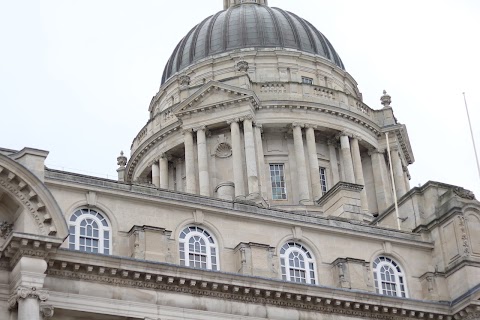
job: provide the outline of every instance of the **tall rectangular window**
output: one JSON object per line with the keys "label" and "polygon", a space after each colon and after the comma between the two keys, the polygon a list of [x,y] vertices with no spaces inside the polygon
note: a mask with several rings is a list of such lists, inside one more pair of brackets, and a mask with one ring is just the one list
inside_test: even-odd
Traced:
{"label": "tall rectangular window", "polygon": [[285,178],[284,171],[284,164],[270,164],[270,171],[272,190],[272,199],[275,200],[282,200],[287,199],[286,188]]}
{"label": "tall rectangular window", "polygon": [[320,179],[322,191],[322,195],[326,193],[327,191],[327,181],[326,172],[326,168],[322,167],[320,167],[319,170],[320,175]]}

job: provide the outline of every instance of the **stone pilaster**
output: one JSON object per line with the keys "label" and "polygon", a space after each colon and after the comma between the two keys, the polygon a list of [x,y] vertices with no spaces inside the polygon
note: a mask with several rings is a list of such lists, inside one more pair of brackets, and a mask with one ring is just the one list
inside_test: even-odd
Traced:
{"label": "stone pilaster", "polygon": [[400,157],[398,148],[395,147],[391,149],[391,154],[393,171],[395,183],[395,190],[397,197],[397,198],[401,198],[406,192],[405,182],[403,169]]}
{"label": "stone pilaster", "polygon": [[353,166],[352,156],[350,146],[350,140],[348,135],[344,133],[340,134],[341,149],[343,162],[343,166],[345,174],[345,178],[346,182],[351,183],[355,183],[355,178]]}
{"label": "stone pilaster", "polygon": [[152,165],[152,184],[156,186],[158,189],[160,186],[160,174],[159,163],[158,161],[154,161]]}
{"label": "stone pilaster", "polygon": [[387,172],[384,170],[385,166],[385,161],[384,157],[383,152],[376,149],[369,150],[369,155],[371,156],[373,171],[374,182],[376,197],[379,213],[383,212],[391,203],[391,194],[389,190]]}
{"label": "stone pilaster", "polygon": [[198,164],[199,178],[199,182],[200,194],[204,196],[210,196],[210,183],[208,165],[208,157],[206,141],[206,126],[201,127],[196,129],[197,135]]}
{"label": "stone pilaster", "polygon": [[293,133],[295,154],[296,159],[298,188],[299,197],[300,201],[305,200],[310,200],[309,190],[308,185],[308,181],[305,155],[303,141],[302,130],[303,124],[293,123],[292,125],[293,129]]}
{"label": "stone pilaster", "polygon": [[241,149],[241,140],[239,124],[240,119],[237,118],[226,122],[230,124],[231,132],[232,150],[233,172],[235,188],[235,197],[241,196],[245,196],[245,185],[244,180],[243,165]]}
{"label": "stone pilaster", "polygon": [[244,133],[245,151],[246,162],[248,189],[248,194],[259,193],[259,183],[256,158],[254,137],[252,123],[252,118],[245,118],[243,122]]}
{"label": "stone pilaster", "polygon": [[340,175],[339,171],[338,164],[336,149],[337,141],[333,139],[334,140],[328,140],[329,152],[330,163],[332,175],[332,185],[333,185],[337,184],[340,180]]}
{"label": "stone pilaster", "polygon": [[265,163],[263,145],[262,136],[263,128],[261,124],[255,124],[254,134],[255,134],[256,153],[260,186],[262,196],[265,200],[268,196],[268,192],[267,187],[268,184],[266,176]]}
{"label": "stone pilaster", "polygon": [[[364,176],[362,164],[358,138],[354,137],[351,142],[352,154],[353,163],[354,167],[355,179],[355,183],[359,185],[365,186]],[[364,187],[361,193],[361,206],[364,213],[368,213],[368,201],[367,197],[366,188]]]}
{"label": "stone pilaster", "polygon": [[319,168],[315,137],[315,133],[314,129],[317,127],[310,125],[306,125],[306,135],[307,149],[309,160],[309,165],[312,190],[313,199],[319,199],[322,195],[322,190],[321,186]]}
{"label": "stone pilaster", "polygon": [[164,189],[168,189],[169,188],[169,184],[168,173],[169,175],[168,168],[168,155],[164,152],[160,157],[159,161],[160,173],[160,188]]}
{"label": "stone pilaster", "polygon": [[191,130],[185,130],[184,133],[185,155],[185,162],[186,188],[185,192],[194,194],[197,192],[196,187],[196,178],[195,180],[196,175],[195,171],[194,154],[194,149],[193,134]]}

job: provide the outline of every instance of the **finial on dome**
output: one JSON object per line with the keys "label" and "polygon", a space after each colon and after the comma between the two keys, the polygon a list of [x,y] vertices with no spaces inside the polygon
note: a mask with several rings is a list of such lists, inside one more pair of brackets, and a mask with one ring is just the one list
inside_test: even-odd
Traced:
{"label": "finial on dome", "polygon": [[391,96],[388,94],[387,94],[386,90],[383,90],[383,95],[380,100],[382,105],[385,107],[383,108],[389,108],[391,103]]}
{"label": "finial on dome", "polygon": [[268,5],[268,0],[223,0],[224,4],[224,8],[225,10],[233,6],[245,3],[256,3],[269,6]]}

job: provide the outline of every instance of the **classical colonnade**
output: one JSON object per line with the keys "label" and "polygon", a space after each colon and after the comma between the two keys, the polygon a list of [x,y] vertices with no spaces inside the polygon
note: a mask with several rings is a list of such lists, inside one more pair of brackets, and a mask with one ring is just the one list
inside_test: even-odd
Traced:
{"label": "classical colonnade", "polygon": [[[264,158],[262,142],[262,125],[254,124],[252,117],[230,119],[227,123],[230,127],[233,176],[234,188],[236,197],[259,193],[264,168],[257,163],[264,164]],[[292,130],[296,164],[297,183],[299,199],[303,203],[319,199],[322,195],[322,191],[315,133],[317,126],[295,122],[291,124]],[[185,164],[185,192],[207,196],[213,196],[208,163],[207,132],[207,126],[201,126],[196,128],[184,130]],[[332,179],[332,186],[341,180],[354,184],[365,185],[365,180],[359,143],[359,137],[341,131],[335,138],[328,140]],[[372,148],[369,152],[373,168],[373,177],[377,202],[379,211],[383,210],[393,203],[391,185],[383,151]],[[400,156],[397,148],[392,148],[391,156],[397,196],[401,197],[408,191],[408,180],[405,176]],[[159,161],[152,164],[152,183],[158,187],[167,189],[169,185],[169,158],[165,153],[160,156]],[[361,202],[362,212],[369,212],[366,187],[362,189],[361,196]],[[341,171],[339,170],[336,150],[339,144]],[[180,173],[178,169],[175,178],[178,184]],[[307,150],[306,157],[304,147],[304,134]],[[241,127],[243,127],[243,145],[241,137]],[[197,151],[197,163],[195,163],[195,147]],[[247,180],[245,181],[245,168]]]}

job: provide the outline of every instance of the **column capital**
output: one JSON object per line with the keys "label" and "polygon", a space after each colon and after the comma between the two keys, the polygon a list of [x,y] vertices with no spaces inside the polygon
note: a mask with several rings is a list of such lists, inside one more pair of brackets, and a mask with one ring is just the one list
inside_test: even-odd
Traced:
{"label": "column capital", "polygon": [[182,132],[183,135],[188,134],[192,134],[193,130],[190,128],[186,129],[183,129]]}
{"label": "column capital", "polygon": [[256,128],[260,130],[261,133],[263,133],[263,124],[259,124],[258,122],[254,122],[253,124]]}
{"label": "column capital", "polygon": [[310,124],[305,124],[304,127],[308,129],[308,128],[317,129],[318,129],[318,125]]}
{"label": "column capital", "polygon": [[37,299],[42,302],[47,301],[49,297],[49,292],[46,290],[40,290],[35,287],[30,287],[32,288],[21,286],[20,286],[15,289],[13,294],[10,297],[8,301],[9,307],[11,309],[15,308],[15,307],[20,299],[24,299],[31,298]]}
{"label": "column capital", "polygon": [[293,122],[292,124],[292,128],[298,127],[303,128],[305,127],[305,124],[303,123],[297,122]]}
{"label": "column capital", "polygon": [[147,166],[151,167],[152,166],[156,164],[158,165],[159,161],[159,159],[157,158],[147,163]]}
{"label": "column capital", "polygon": [[237,123],[241,121],[243,121],[239,118],[234,118],[226,121],[229,125],[233,123]]}
{"label": "column capital", "polygon": [[395,145],[390,147],[391,152],[395,152],[396,151],[397,152],[401,149],[397,146],[399,145]]}
{"label": "column capital", "polygon": [[351,138],[354,137],[353,133],[352,133],[348,131],[344,130],[345,131],[342,131],[337,134],[338,136],[339,137],[346,136]]}
{"label": "column capital", "polygon": [[48,319],[49,318],[53,317],[54,313],[54,307],[51,305],[41,305],[40,308],[40,312],[42,315],[44,320]]}
{"label": "column capital", "polygon": [[255,119],[253,115],[249,114],[247,115],[246,115],[241,119],[242,121],[247,120],[253,121]]}
{"label": "column capital", "polygon": [[356,134],[352,134],[351,137],[353,139],[355,139],[359,142],[363,141],[362,137],[360,135]]}
{"label": "column capital", "polygon": [[368,150],[368,155],[370,155],[370,156],[374,154],[384,154],[385,150],[383,149],[372,148]]}
{"label": "column capital", "polygon": [[197,132],[201,130],[206,131],[207,129],[205,125],[203,125],[198,127],[197,127],[192,130],[195,132]]}
{"label": "column capital", "polygon": [[169,161],[173,159],[173,158],[169,153],[165,152],[163,153],[161,153],[159,159],[165,159]]}

